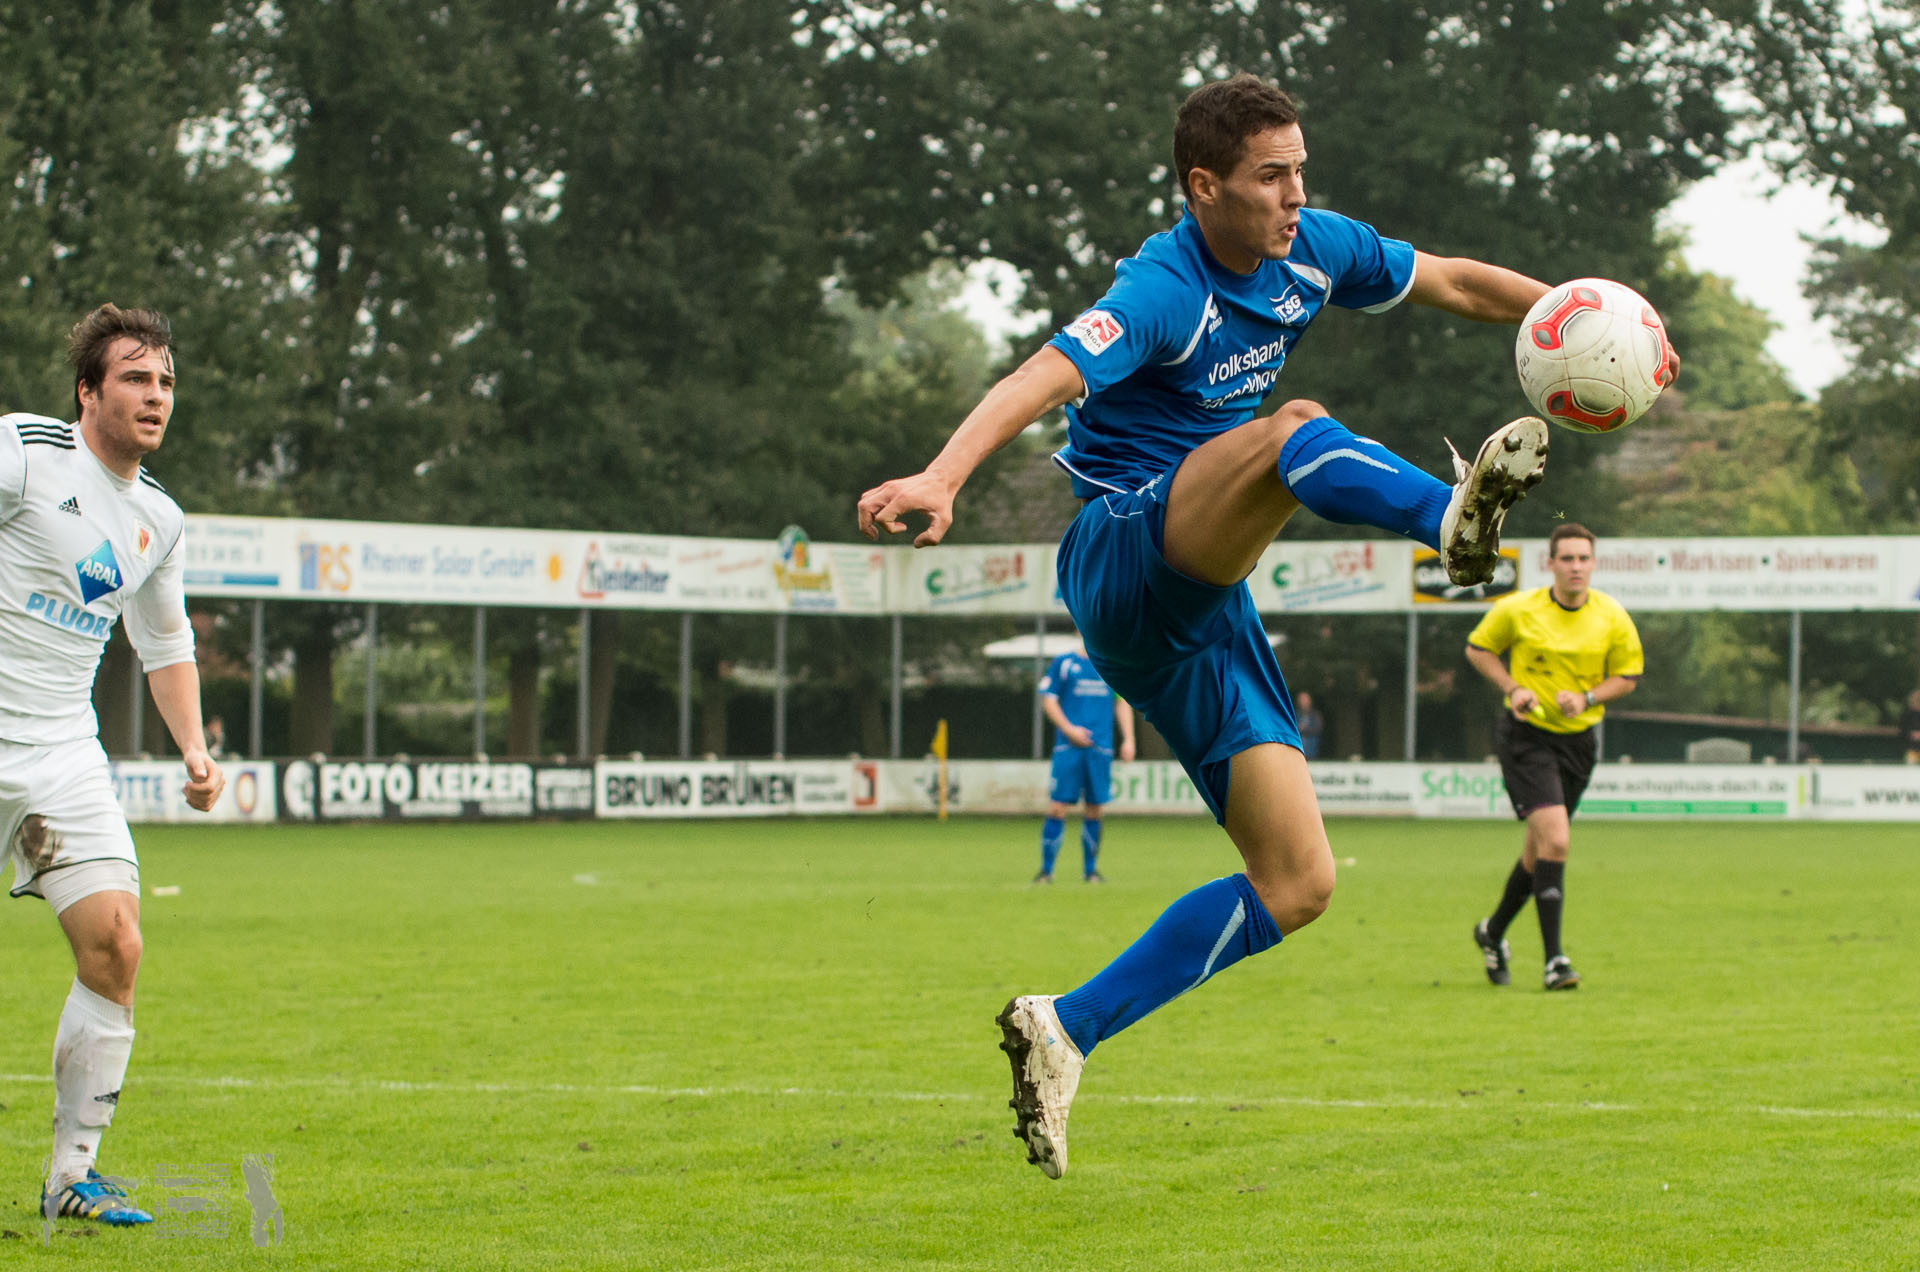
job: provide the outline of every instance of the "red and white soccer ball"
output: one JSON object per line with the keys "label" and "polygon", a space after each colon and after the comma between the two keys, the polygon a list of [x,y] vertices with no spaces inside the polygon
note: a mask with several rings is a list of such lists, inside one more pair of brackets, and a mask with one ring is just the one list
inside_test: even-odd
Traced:
{"label": "red and white soccer ball", "polygon": [[1633,289],[1608,279],[1576,279],[1551,289],[1533,305],[1520,326],[1516,342],[1516,369],[1525,394],[1547,420],[1573,431],[1610,433],[1638,419],[1670,383],[1669,359],[1670,347],[1662,321],[1652,306]]}

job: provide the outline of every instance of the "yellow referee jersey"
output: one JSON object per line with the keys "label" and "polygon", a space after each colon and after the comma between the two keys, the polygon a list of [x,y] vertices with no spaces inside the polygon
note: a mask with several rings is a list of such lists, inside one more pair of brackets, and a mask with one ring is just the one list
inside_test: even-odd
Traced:
{"label": "yellow referee jersey", "polygon": [[1469,636],[1468,644],[1507,657],[1509,673],[1518,684],[1535,692],[1544,708],[1529,721],[1542,730],[1571,734],[1593,727],[1604,716],[1604,706],[1597,703],[1575,717],[1562,716],[1554,701],[1562,689],[1581,695],[1612,675],[1637,676],[1643,673],[1643,650],[1636,627],[1624,608],[1610,597],[1592,588],[1578,610],[1567,610],[1553,598],[1550,586],[1505,596],[1494,605]]}

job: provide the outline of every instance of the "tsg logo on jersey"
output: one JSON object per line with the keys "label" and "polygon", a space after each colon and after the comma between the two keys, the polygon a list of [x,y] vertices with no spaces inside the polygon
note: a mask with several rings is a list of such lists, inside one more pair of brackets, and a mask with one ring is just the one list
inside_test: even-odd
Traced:
{"label": "tsg logo on jersey", "polygon": [[1281,296],[1268,298],[1273,308],[1274,315],[1283,323],[1289,325],[1301,325],[1308,321],[1311,316],[1302,297],[1290,285]]}
{"label": "tsg logo on jersey", "polygon": [[1125,330],[1118,320],[1107,311],[1095,309],[1085,312],[1066,327],[1066,334],[1074,338],[1091,354],[1096,356],[1120,339]]}
{"label": "tsg logo on jersey", "polygon": [[109,541],[103,540],[90,555],[75,564],[83,604],[90,604],[102,597],[118,590],[123,584],[122,575]]}

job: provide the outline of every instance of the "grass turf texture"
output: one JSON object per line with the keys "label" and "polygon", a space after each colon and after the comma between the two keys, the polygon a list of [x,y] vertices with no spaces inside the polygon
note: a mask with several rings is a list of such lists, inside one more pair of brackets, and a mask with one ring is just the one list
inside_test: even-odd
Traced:
{"label": "grass turf texture", "polygon": [[182,891],[143,900],[146,944],[134,1061],[102,1167],[149,1181],[156,1163],[227,1163],[268,1151],[287,1236],[271,1253],[254,1248],[236,1175],[225,1240],[114,1231],[62,1220],[47,1250],[32,1203],[47,1148],[48,1048],[71,965],[50,913],[37,901],[6,906],[0,1084],[0,1223],[21,1266],[369,1268],[757,1268],[1874,1269],[1907,1266],[1920,1244],[1920,1091],[1915,1080],[1917,846],[1913,827],[1582,824],[1569,874],[1568,949],[1587,981],[1573,994],[1542,993],[1531,910],[1514,926],[1515,986],[1487,986],[1468,929],[1493,903],[1520,841],[1512,823],[1334,822],[1342,882],[1326,918],[1099,1048],[1073,1111],[1071,1173],[1055,1184],[1022,1161],[993,1014],[1011,994],[1069,989],[1133,939],[1175,895],[1234,864],[1218,829],[1196,821],[1114,820],[1102,864],[1112,884],[1030,889],[1038,822],[981,819],[253,829],[144,828],[144,882]]}

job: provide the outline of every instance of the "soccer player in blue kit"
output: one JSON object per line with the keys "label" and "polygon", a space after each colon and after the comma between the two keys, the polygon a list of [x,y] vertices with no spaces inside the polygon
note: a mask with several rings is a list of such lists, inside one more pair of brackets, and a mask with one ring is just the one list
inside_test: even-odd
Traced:
{"label": "soccer player in blue kit", "polygon": [[1103,826],[1102,811],[1111,796],[1111,764],[1116,755],[1115,738],[1118,733],[1118,758],[1127,763],[1134,759],[1135,743],[1132,710],[1101,678],[1080,648],[1054,658],[1038,687],[1044,711],[1057,733],[1050,764],[1049,805],[1041,836],[1042,863],[1035,884],[1050,883],[1064,832],[1064,821],[1074,805],[1084,799],[1086,808],[1082,823],[1083,880],[1090,883],[1105,882],[1097,867]]}
{"label": "soccer player in blue kit", "polygon": [[1255,415],[1299,337],[1326,304],[1380,312],[1406,299],[1480,322],[1517,324],[1547,284],[1476,260],[1432,256],[1331,211],[1305,207],[1306,146],[1294,103],[1272,84],[1241,74],[1197,88],[1177,112],[1172,157],[1187,202],[1180,221],[1119,264],[1111,290],[984,396],[925,470],[868,490],[857,503],[861,531],[900,533],[910,512],[928,517],[915,546],[937,544],[951,525],[955,493],[979,463],[1050,410],[1068,406],[1068,443],[1054,456],[1085,503],[1060,543],[1058,583],[1094,666],[1167,740],[1243,858],[1244,872],[1210,882],[1179,898],[1117,959],[1069,994],[1016,996],[998,1017],[1013,1070],[1016,1128],[1031,1161],[1055,1179],[1067,1169],[1066,1119],[1086,1058],[1098,1044],[1237,961],[1266,950],[1325,911],[1336,873],[1284,683],[1244,581],[1286,520],[1302,505],[1331,522],[1376,525],[1437,549],[1452,579],[1467,585],[1491,578],[1504,513],[1543,474],[1547,425],[1529,416],[1496,429],[1468,464],[1455,453],[1452,487],[1345,427],[1318,402],[1293,399],[1263,418]]}

